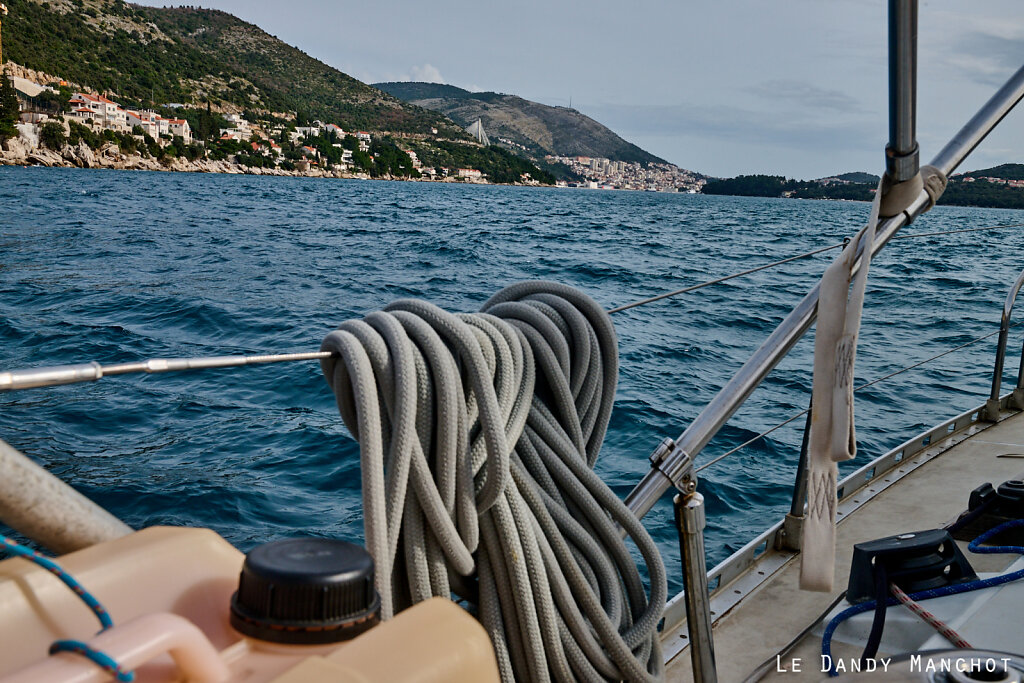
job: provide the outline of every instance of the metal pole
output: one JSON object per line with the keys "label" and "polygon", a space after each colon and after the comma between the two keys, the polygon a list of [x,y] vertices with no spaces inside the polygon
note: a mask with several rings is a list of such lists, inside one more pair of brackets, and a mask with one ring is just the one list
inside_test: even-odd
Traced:
{"label": "metal pole", "polygon": [[1007,295],[1001,315],[1000,326],[990,399],[995,400],[999,399],[1005,359],[1005,354],[1011,318],[1016,296],[1024,284],[1024,270],[1018,276]]}
{"label": "metal pole", "polygon": [[919,172],[919,150],[916,138],[917,21],[918,11],[918,0],[889,0],[889,142],[886,147],[886,173],[893,182],[901,182],[913,178]]}
{"label": "metal pole", "polygon": [[1018,389],[1024,389],[1024,344],[1022,344],[1021,356],[1019,365],[1017,382],[1016,387]]}
{"label": "metal pole", "polygon": [[[693,459],[737,410],[766,376],[812,325],[815,319],[819,287],[815,285],[812,289],[681,435],[672,451],[647,473],[626,499],[627,506],[639,517],[643,517],[669,488],[681,484],[664,473],[677,471],[676,464],[683,458]],[[990,99],[933,160],[931,164],[948,176],[1024,96],[1024,66]],[[926,192],[922,191],[915,202],[905,211],[881,223],[872,250],[873,255],[881,250],[899,229],[923,212],[930,200]],[[854,271],[859,269],[859,255]]]}
{"label": "metal pole", "polygon": [[0,439],[0,522],[49,549],[62,554],[127,535],[132,529],[77,491]]}
{"label": "metal pole", "polygon": [[714,650],[703,533],[705,526],[704,498],[696,491],[685,495],[677,494],[674,499],[677,526],[679,533],[683,567],[684,593],[694,683],[717,683],[717,676]]}
{"label": "metal pole", "polygon": [[235,367],[257,364],[324,359],[333,356],[331,351],[265,355],[203,357],[170,359],[156,359],[103,366],[94,361],[89,363],[0,372],[0,391],[46,387],[98,380],[106,376],[140,373],[157,373],[203,369]]}
{"label": "metal pole", "polygon": [[959,165],[1015,106],[1024,94],[1024,65],[979,109],[979,110],[933,159],[931,163],[949,177]]}
{"label": "metal pole", "polygon": [[803,517],[807,488],[807,473],[809,440],[813,411],[813,403],[809,403],[796,474],[790,513],[793,517]]}

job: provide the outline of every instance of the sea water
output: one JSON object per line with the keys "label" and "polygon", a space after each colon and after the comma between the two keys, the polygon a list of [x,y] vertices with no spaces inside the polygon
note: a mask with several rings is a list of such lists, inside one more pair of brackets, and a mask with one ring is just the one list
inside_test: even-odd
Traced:
{"label": "sea water", "polygon": [[[89,361],[112,363],[151,358],[317,350],[329,330],[405,296],[426,299],[452,311],[474,311],[495,291],[518,280],[548,279],[580,287],[608,308],[832,244],[854,234],[869,214],[865,203],[397,182],[0,167],[0,370]],[[278,537],[311,534],[359,540],[363,536],[358,449],[342,422],[316,361],[235,369],[107,378],[99,382],[0,394],[0,436],[133,526],[168,524],[211,527],[242,549]],[[596,470],[623,498],[649,468],[647,456],[663,437],[677,437],[817,280],[835,250],[615,315],[621,364],[616,404]],[[996,330],[1008,287],[1024,266],[1024,228],[895,240],[872,262],[857,362],[858,385]],[[990,385],[996,336],[857,393],[858,464],[884,452],[927,427],[983,402]],[[708,512],[707,546],[710,565],[723,559],[787,512],[804,420],[800,419],[699,474]],[[707,461],[808,407],[813,332],[795,348],[697,459]],[[1005,210],[940,207],[902,231],[908,234],[1021,223],[1024,213]],[[673,594],[681,585],[678,543],[668,494],[643,521],[665,555]],[[1006,382],[1013,383],[1020,334],[1012,335]]]}

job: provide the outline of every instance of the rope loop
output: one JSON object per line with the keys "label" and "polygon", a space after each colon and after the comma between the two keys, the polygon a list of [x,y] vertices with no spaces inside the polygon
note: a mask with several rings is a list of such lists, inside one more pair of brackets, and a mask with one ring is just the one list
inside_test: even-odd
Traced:
{"label": "rope loop", "polygon": [[[399,300],[359,321],[348,321],[326,337],[320,350],[333,352],[320,362],[345,424],[359,443],[362,474],[365,540],[376,564],[376,581],[384,618],[432,596],[458,596],[470,604],[492,639],[503,681],[658,680],[664,675],[657,630],[667,598],[666,574],[658,549],[635,516],[593,470],[611,415],[618,374],[617,336],[607,312],[587,295],[569,286],[546,282],[524,282],[499,291],[476,314],[452,314],[424,301]],[[646,563],[649,590],[621,534],[624,528]]]}
{"label": "rope loop", "polygon": [[[34,550],[16,542],[0,534],[0,548],[11,554],[28,560],[52,573],[66,585],[93,611],[101,625],[100,633],[114,627],[113,620],[104,606],[72,576],[63,569],[58,563]],[[105,653],[77,640],[59,640],[50,645],[49,651],[50,655],[60,652],[71,652],[79,654],[87,658],[115,677],[119,681],[129,683],[134,680],[134,673],[125,669],[114,659]]]}
{"label": "rope loop", "polygon": [[68,652],[80,655],[88,659],[108,673],[114,676],[116,680],[125,683],[131,683],[134,679],[134,673],[125,669],[112,657],[100,650],[96,649],[81,641],[73,640],[59,640],[50,645],[49,651],[50,655],[62,652]]}

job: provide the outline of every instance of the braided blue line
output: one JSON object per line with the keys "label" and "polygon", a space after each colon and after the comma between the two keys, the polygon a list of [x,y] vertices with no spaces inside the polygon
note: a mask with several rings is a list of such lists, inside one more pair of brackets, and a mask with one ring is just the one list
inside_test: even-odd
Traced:
{"label": "braided blue line", "polygon": [[[22,557],[42,567],[52,573],[64,583],[95,613],[101,625],[101,632],[113,627],[113,620],[102,604],[75,579],[54,561],[25,546],[18,543],[0,534],[0,548],[13,555]],[[111,657],[105,653],[77,640],[57,640],[50,646],[49,654],[60,652],[72,652],[84,656],[112,675],[119,681],[129,683],[134,680],[134,673],[127,671]]]}
{"label": "braided blue line", "polygon": [[48,570],[68,586],[96,615],[104,631],[114,625],[112,620],[108,613],[101,603],[76,580],[62,569],[57,563],[33,550],[14,541],[0,534],[0,544],[10,554],[23,557]]}
{"label": "braided blue line", "polygon": [[[918,602],[933,598],[947,596],[1000,585],[1024,578],[1024,568],[1017,571],[994,577],[922,591],[909,595],[911,599]],[[1006,522],[985,532],[970,542],[968,548],[972,553],[985,554],[1016,553],[1024,555],[1024,547],[1014,546],[980,546],[987,540],[1010,528],[1024,527],[1024,518]],[[831,640],[836,629],[845,620],[855,615],[874,609],[876,603],[874,600],[852,606],[842,611],[831,620],[823,632],[821,654],[829,658],[824,660],[831,663]],[[886,602],[887,607],[900,604],[896,597],[889,597]],[[840,673],[832,669],[830,664],[829,677],[837,677]]]}
{"label": "braided blue line", "polygon": [[112,657],[101,651],[91,647],[86,643],[75,640],[60,640],[54,642],[49,649],[50,656],[59,652],[72,652],[85,657],[123,683],[131,683],[134,679],[134,673],[123,669]]}

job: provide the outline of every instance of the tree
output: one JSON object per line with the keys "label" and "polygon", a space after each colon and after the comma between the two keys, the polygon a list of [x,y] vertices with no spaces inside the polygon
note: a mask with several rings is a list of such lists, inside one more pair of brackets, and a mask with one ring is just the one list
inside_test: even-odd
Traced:
{"label": "tree", "polygon": [[18,135],[16,124],[19,120],[20,112],[18,101],[12,82],[4,76],[0,78],[0,142]]}
{"label": "tree", "polygon": [[54,122],[48,122],[43,124],[40,130],[40,141],[44,146],[56,151],[60,151],[63,147],[67,140],[66,134],[62,125]]}

